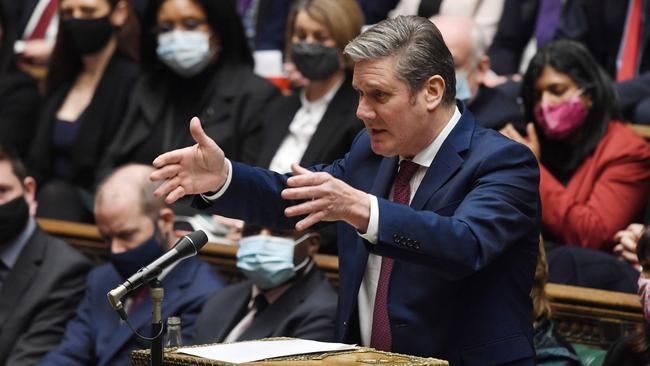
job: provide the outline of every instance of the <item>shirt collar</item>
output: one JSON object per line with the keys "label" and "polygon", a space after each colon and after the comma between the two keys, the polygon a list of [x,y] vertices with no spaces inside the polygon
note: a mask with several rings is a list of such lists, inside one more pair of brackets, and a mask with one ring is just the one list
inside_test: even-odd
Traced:
{"label": "shirt collar", "polygon": [[[412,161],[423,167],[430,167],[437,153],[444,142],[458,122],[461,117],[461,113],[456,105],[454,113],[451,118],[435,139],[423,150],[421,151],[413,157]],[[399,162],[405,159],[400,156]]]}
{"label": "shirt collar", "polygon": [[307,100],[305,88],[300,89],[300,99],[302,108],[309,110],[315,108],[322,107],[326,107],[331,101],[340,87],[344,83],[345,78],[340,79],[325,95],[320,98],[316,100],[311,102]]}
{"label": "shirt collar", "polygon": [[29,217],[26,226],[18,236],[17,238],[16,238],[7,245],[0,248],[0,259],[7,268],[11,270],[14,266],[20,254],[34,232],[36,228],[36,223],[33,217]]}

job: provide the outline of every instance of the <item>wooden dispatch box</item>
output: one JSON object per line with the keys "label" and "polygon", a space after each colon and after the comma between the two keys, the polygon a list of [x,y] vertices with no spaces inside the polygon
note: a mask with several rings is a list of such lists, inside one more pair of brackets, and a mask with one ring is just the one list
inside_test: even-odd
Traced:
{"label": "wooden dispatch box", "polygon": [[[448,362],[443,360],[404,355],[380,351],[370,348],[360,348],[356,350],[321,353],[306,354],[276,358],[247,363],[237,364],[252,366],[319,366],[324,365],[347,366],[376,365],[421,366],[449,366]],[[226,366],[237,365],[232,363],[211,360],[175,352],[176,348],[164,348],[164,366]],[[150,350],[138,350],[131,353],[132,366],[150,366]]]}

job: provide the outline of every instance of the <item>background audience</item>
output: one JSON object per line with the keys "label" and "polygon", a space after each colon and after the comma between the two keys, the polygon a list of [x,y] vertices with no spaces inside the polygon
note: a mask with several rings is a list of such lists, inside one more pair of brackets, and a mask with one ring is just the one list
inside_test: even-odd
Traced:
{"label": "background audience", "polygon": [[616,118],[615,95],[611,82],[584,46],[572,41],[557,41],[544,46],[531,61],[523,80],[522,91],[526,120],[535,122],[527,125],[527,136],[523,137],[510,125],[502,130],[504,134],[529,146],[539,160],[541,173],[540,190],[543,209],[543,226],[545,239],[558,243],[611,251],[613,247],[614,234],[625,227],[642,213],[650,185],[650,148],[645,141]]}
{"label": "background audience", "polygon": [[43,232],[36,223],[34,216],[36,209],[36,182],[32,177],[28,176],[25,167],[18,157],[8,149],[0,145],[0,364],[16,366],[32,366],[49,351],[55,348],[61,341],[66,324],[73,315],[76,307],[84,293],[84,277],[90,269],[90,262],[82,255],[62,241]]}
{"label": "background audience", "polygon": [[463,16],[438,15],[431,18],[432,22],[438,27],[454,59],[456,74],[456,98],[464,101],[469,109],[475,116],[479,124],[492,129],[501,129],[509,122],[519,131],[525,131],[525,125],[522,111],[516,100],[496,89],[485,85],[484,82],[490,70],[491,61],[486,52],[486,42],[482,31],[471,18]]}
{"label": "background audience", "polygon": [[[69,322],[62,342],[58,348],[47,355],[39,364],[46,366],[59,365],[63,366],[82,365],[129,365],[129,352],[135,349],[148,347],[148,342],[141,341],[117,315],[106,299],[107,293],[141,268],[152,262],[173,246],[177,239],[173,232],[174,213],[160,200],[153,197],[155,185],[147,179],[153,168],[142,165],[129,165],[116,170],[98,189],[95,207],[95,212],[98,228],[105,241],[110,244],[111,252],[110,262],[96,267],[89,273],[86,282],[87,290],[74,319]],[[209,265],[193,256],[162,272],[158,277],[164,289],[164,298],[162,304],[162,317],[177,316],[181,318],[183,337],[186,341],[191,341],[197,315],[206,299],[214,292],[223,287],[223,283]],[[150,336],[151,302],[148,285],[131,292],[126,301],[125,310],[133,327],[141,334]]]}
{"label": "background audience", "polygon": [[58,34],[45,85],[47,99],[41,113],[30,152],[29,167],[41,185],[38,194],[40,202],[38,216],[76,221],[92,222],[93,191],[96,184],[96,168],[120,126],[132,86],[137,74],[137,48],[138,24],[127,0],[62,0],[59,9],[61,30]]}

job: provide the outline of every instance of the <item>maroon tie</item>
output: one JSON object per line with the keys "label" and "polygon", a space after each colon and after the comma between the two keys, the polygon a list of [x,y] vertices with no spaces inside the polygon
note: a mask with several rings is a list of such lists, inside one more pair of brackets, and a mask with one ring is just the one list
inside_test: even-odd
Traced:
{"label": "maroon tie", "polygon": [[[382,263],[376,293],[373,314],[371,341],[370,347],[380,350],[387,351],[391,351],[392,342],[392,338],[390,325],[387,308],[387,298],[391,272],[392,272],[393,262],[392,258],[382,257]],[[412,161],[402,160],[399,170],[394,181],[393,198],[393,202],[409,205],[410,197],[410,180],[420,166]]]}

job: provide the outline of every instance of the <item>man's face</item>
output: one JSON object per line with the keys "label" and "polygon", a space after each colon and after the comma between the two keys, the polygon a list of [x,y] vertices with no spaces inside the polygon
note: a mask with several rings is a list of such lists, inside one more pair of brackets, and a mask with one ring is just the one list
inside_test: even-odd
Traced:
{"label": "man's face", "polygon": [[353,86],[359,93],[359,103],[356,116],[363,121],[371,140],[371,147],[374,153],[387,157],[399,155],[403,157],[412,157],[423,149],[432,141],[435,131],[435,127],[430,115],[431,107],[427,102],[426,87],[411,94],[406,82],[397,78],[394,71],[395,58],[391,56],[376,60],[366,60],[357,62],[354,69]]}
{"label": "man's face", "polygon": [[21,182],[15,174],[9,162],[8,161],[0,160],[0,205],[4,204],[22,195],[24,196],[30,208],[30,212],[33,216],[35,209],[35,184],[32,178],[26,178],[25,182]]}
{"label": "man's face", "polygon": [[121,253],[134,248],[148,239],[154,234],[154,222],[147,216],[141,213],[139,209],[134,209],[133,205],[126,202],[106,202],[96,207],[95,215],[98,228],[102,236],[106,242],[110,243],[112,253],[115,254]]}

